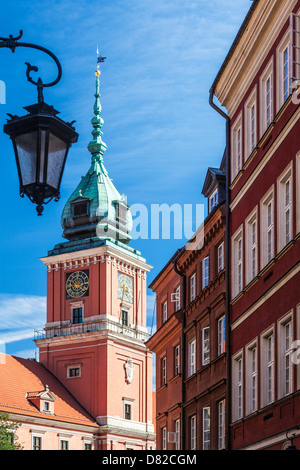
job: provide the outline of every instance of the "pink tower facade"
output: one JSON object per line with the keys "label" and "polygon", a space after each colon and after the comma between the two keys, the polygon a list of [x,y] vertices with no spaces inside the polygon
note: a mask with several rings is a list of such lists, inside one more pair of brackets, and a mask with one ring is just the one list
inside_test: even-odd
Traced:
{"label": "pink tower facade", "polygon": [[146,310],[147,274],[151,268],[138,251],[128,245],[130,238],[131,218],[129,206],[113,185],[103,164],[103,156],[106,146],[101,139],[103,120],[100,116],[101,107],[99,99],[99,76],[96,71],[96,88],[93,124],[93,138],[88,147],[92,155],[91,167],[66,203],[62,216],[63,235],[68,241],[58,244],[42,260],[47,267],[47,320],[43,335],[36,339],[40,362],[53,373],[100,425],[100,430],[95,447],[100,450],[155,449],[155,440],[152,403],[152,354],[145,345],[147,339]]}

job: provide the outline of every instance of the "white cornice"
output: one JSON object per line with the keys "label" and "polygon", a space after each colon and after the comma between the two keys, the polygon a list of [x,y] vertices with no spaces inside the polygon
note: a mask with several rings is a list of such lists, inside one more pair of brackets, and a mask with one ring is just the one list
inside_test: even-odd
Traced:
{"label": "white cornice", "polygon": [[123,268],[130,271],[137,269],[139,273],[144,272],[149,272],[153,267],[144,261],[136,258],[129,253],[128,254],[113,247],[105,245],[99,247],[82,250],[45,257],[39,259],[48,267],[48,271],[54,270],[65,269],[83,268],[92,264],[96,264],[100,262],[116,263],[121,270]]}
{"label": "white cornice", "polygon": [[296,4],[297,0],[270,0],[259,3],[248,25],[234,51],[220,78],[215,90],[215,94],[221,105],[226,108],[230,117],[233,116],[267,56],[268,53],[289,17],[290,13]]}

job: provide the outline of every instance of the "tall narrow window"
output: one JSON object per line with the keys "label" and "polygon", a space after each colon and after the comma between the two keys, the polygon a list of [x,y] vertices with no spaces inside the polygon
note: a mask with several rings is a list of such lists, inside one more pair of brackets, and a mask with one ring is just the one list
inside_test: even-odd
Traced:
{"label": "tall narrow window", "polygon": [[202,331],[202,364],[204,365],[209,363],[210,359],[210,331],[209,327],[205,327]]}
{"label": "tall narrow window", "polygon": [[255,148],[257,143],[257,108],[256,104],[257,88],[255,87],[249,98],[246,103],[245,108],[245,153],[246,151],[245,160],[249,157]]}
{"label": "tall narrow window", "polygon": [[226,449],[225,448],[225,398],[218,403],[218,450]]}
{"label": "tall narrow window", "polygon": [[284,357],[285,377],[285,395],[286,395],[292,392],[292,383],[293,385],[292,376],[292,325],[292,321],[290,321],[284,325],[285,339]]}
{"label": "tall narrow window", "polygon": [[222,271],[224,268],[224,242],[222,242],[218,247],[218,272]]}
{"label": "tall narrow window", "polygon": [[191,450],[196,450],[196,444],[197,446],[196,439],[197,438],[196,431],[196,415],[195,415],[190,418],[190,444]]}
{"label": "tall narrow window", "polygon": [[247,353],[247,403],[248,413],[251,413],[257,410],[257,385],[258,387],[257,378],[257,348],[255,343],[248,348]]}
{"label": "tall narrow window", "polygon": [[175,292],[176,297],[175,304],[175,311],[181,310],[180,309],[180,303],[181,305],[180,296],[180,286],[178,286]]}
{"label": "tall narrow window", "polygon": [[280,251],[287,244],[292,240],[293,236],[293,218],[292,214],[293,206],[293,193],[292,186],[293,188],[292,171],[292,164],[290,164],[283,174],[279,177],[277,185],[278,191],[278,250]]}
{"label": "tall narrow window", "polygon": [[261,115],[260,116],[260,132],[261,136],[263,135],[272,122],[274,117],[273,100],[273,57],[272,59],[262,75],[260,81],[260,98],[261,102],[260,111]]}
{"label": "tall narrow window", "polygon": [[247,219],[247,223],[246,230],[247,230],[246,235],[247,265],[247,283],[254,279],[257,274],[258,268],[257,269],[258,260],[257,237],[257,215],[256,211],[250,215],[251,216]]}
{"label": "tall narrow window", "polygon": [[264,197],[261,202],[261,262],[262,268],[268,264],[274,257],[274,193],[273,186]]}
{"label": "tall narrow window", "polygon": [[242,229],[235,235],[234,235],[232,243],[233,247],[232,254],[233,274],[232,279],[232,292],[234,298],[237,295],[242,291],[243,285],[243,256],[242,233]]}
{"label": "tall narrow window", "polygon": [[284,101],[286,101],[290,94],[291,89],[290,76],[290,58],[289,45],[284,49],[283,54],[283,71],[282,69],[283,77],[283,93]]}
{"label": "tall narrow window", "polygon": [[222,316],[218,321],[218,355],[223,354],[225,351],[225,316]]}
{"label": "tall narrow window", "polygon": [[178,375],[180,372],[180,345],[177,345],[174,349],[174,375]]}
{"label": "tall narrow window", "polygon": [[208,256],[204,258],[202,262],[202,287],[203,289],[208,286],[209,282],[209,258]]}
{"label": "tall narrow window", "polygon": [[82,309],[81,307],[79,308],[74,308],[72,309],[73,319],[73,324],[75,324],[82,323],[83,319],[82,318]]}
{"label": "tall narrow window", "polygon": [[188,370],[189,376],[195,373],[196,371],[196,339],[194,339],[188,343]]}
{"label": "tall narrow window", "polygon": [[242,355],[238,355],[237,357],[233,359],[233,419],[234,421],[242,418],[243,416],[243,360]]}
{"label": "tall narrow window", "polygon": [[267,127],[270,125],[273,119],[273,88],[272,81],[273,79],[271,74],[266,81],[266,98],[265,96],[266,102],[266,121]]}
{"label": "tall narrow window", "polygon": [[292,355],[293,329],[292,316],[289,314],[285,319],[280,322],[279,327],[279,368],[280,390],[280,396],[283,397],[293,392],[293,368]]}
{"label": "tall narrow window", "polygon": [[165,301],[162,305],[162,321],[163,323],[167,321],[167,301]]}
{"label": "tall narrow window", "polygon": [[122,310],[121,313],[121,321],[123,326],[128,326],[128,311],[124,310]]}
{"label": "tall narrow window", "polygon": [[203,450],[209,450],[210,448],[210,407],[207,407],[203,408]]}
{"label": "tall narrow window", "polygon": [[162,449],[165,450],[167,449],[167,428],[165,427],[163,428],[162,429]]}
{"label": "tall narrow window", "polygon": [[126,403],[125,401],[124,406],[124,418],[127,420],[131,420],[132,418],[132,404],[130,403]]}
{"label": "tall narrow window", "polygon": [[242,124],[243,126],[242,112],[234,123],[232,127],[232,132],[231,136],[232,142],[231,165],[232,170],[231,173],[232,181],[237,175],[241,169],[243,164],[242,153],[242,145],[243,147],[242,138]]}
{"label": "tall narrow window", "polygon": [[167,377],[166,376],[167,372],[166,367],[167,369],[167,360],[166,356],[162,358],[161,363],[161,386],[166,385],[167,381]]}
{"label": "tall narrow window", "polygon": [[285,184],[285,241],[286,245],[291,239],[292,232],[291,229],[292,224],[291,223],[292,219],[291,206],[291,181],[292,180],[288,179]]}
{"label": "tall narrow window", "polygon": [[196,273],[194,273],[190,278],[190,301],[192,302],[196,297]]}
{"label": "tall narrow window", "polygon": [[263,365],[262,373],[263,391],[263,406],[266,406],[274,401],[274,337],[273,330],[263,336],[262,343]]}
{"label": "tall narrow window", "polygon": [[177,419],[175,422],[175,448],[176,450],[180,450],[180,419]]}

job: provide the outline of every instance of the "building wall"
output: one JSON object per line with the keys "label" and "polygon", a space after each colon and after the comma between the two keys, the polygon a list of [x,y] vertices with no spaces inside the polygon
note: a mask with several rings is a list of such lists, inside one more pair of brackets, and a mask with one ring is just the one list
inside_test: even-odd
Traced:
{"label": "building wall", "polygon": [[[300,13],[300,2],[285,0],[266,4],[259,2],[247,27],[240,37],[235,49],[220,78],[216,91],[222,105],[226,106],[231,122],[230,197],[230,271],[232,383],[231,442],[233,449],[244,448],[281,448],[286,440],[285,431],[299,423],[299,366],[292,361],[292,342],[299,337],[299,280],[299,154],[300,150],[299,123],[300,113],[298,104],[294,102],[291,88],[283,100],[283,74],[291,69],[283,67],[284,51],[290,40],[290,12]],[[255,102],[255,124],[252,129],[249,119],[250,106]],[[249,152],[247,147],[253,128],[255,132],[254,148]],[[268,115],[269,97],[272,97],[272,116],[269,123],[265,121]],[[292,331],[288,339],[288,347],[283,342],[291,319]],[[288,375],[289,391],[283,391],[285,370]],[[269,362],[267,358],[267,344],[272,347]],[[285,238],[287,226],[290,233],[289,238]],[[268,387],[271,393],[266,399]],[[227,80],[231,74],[231,84]]]}
{"label": "building wall", "polygon": [[[225,277],[224,266],[218,273],[217,256],[217,247],[224,241],[225,227],[225,208],[224,204],[214,210],[206,220],[204,231],[204,245],[198,250],[183,250],[179,255],[175,254],[169,262],[153,282],[151,288],[157,293],[157,318],[158,330],[146,344],[156,353],[157,421],[157,448],[171,450],[180,449],[202,449],[206,446],[203,442],[203,410],[210,406],[210,423],[211,429],[209,443],[210,449],[217,449],[219,445],[218,436],[218,403],[225,399],[226,383],[226,351],[218,351],[218,320],[225,315]],[[209,326],[209,360],[203,364],[203,331]],[[203,260],[209,255],[209,280],[207,286],[203,286]],[[181,289],[180,308],[176,313],[175,304],[169,301],[180,284]],[[174,270],[173,263],[177,256],[176,265],[185,276],[186,305],[183,305],[183,289],[181,277]],[[180,374],[175,375],[174,368],[175,348],[180,344]],[[190,344],[195,339],[194,361],[194,369],[191,373]],[[174,442],[177,421],[180,420],[180,441]],[[168,299],[167,318],[163,323],[163,305]],[[191,277],[196,274],[193,298],[191,298]],[[166,369],[165,382],[162,380],[164,365]],[[184,334],[184,345],[182,351],[182,334]],[[193,437],[191,433],[191,425],[193,421]],[[182,325],[184,319],[184,331]]]}

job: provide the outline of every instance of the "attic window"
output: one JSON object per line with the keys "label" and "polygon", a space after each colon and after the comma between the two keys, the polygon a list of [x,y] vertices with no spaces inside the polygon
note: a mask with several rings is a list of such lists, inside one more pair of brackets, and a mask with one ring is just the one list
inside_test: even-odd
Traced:
{"label": "attic window", "polygon": [[73,205],[73,216],[75,217],[79,217],[84,216],[88,214],[88,202],[86,201],[78,203],[74,204]]}
{"label": "attic window", "polygon": [[211,212],[214,207],[217,206],[218,202],[218,191],[216,188],[215,190],[209,198],[209,212]]}

